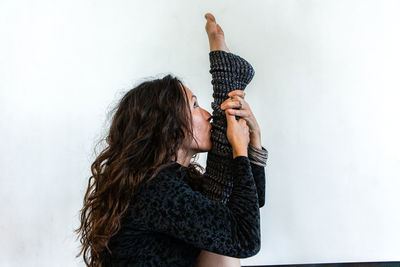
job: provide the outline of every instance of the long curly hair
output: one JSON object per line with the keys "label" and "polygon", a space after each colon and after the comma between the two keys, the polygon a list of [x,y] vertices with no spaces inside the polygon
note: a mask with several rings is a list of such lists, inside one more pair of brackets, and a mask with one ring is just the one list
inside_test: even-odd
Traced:
{"label": "long curly hair", "polygon": [[[170,165],[172,161],[176,161],[178,150],[188,137],[198,141],[193,137],[192,118],[188,97],[181,81],[175,77],[168,75],[162,78],[143,82],[125,94],[112,111],[114,113],[108,134],[105,139],[107,144],[91,165],[91,175],[80,212],[80,227],[74,230],[78,235],[81,246],[80,252],[76,257],[83,255],[84,262],[88,266],[102,266],[102,256],[106,251],[112,253],[108,245],[110,238],[120,230],[120,222],[127,209],[136,187],[142,182],[147,182],[154,178],[160,170]],[[200,179],[205,169],[192,159],[198,155],[196,153],[192,158],[187,170],[187,177],[185,181],[195,190],[199,190],[201,186]]]}

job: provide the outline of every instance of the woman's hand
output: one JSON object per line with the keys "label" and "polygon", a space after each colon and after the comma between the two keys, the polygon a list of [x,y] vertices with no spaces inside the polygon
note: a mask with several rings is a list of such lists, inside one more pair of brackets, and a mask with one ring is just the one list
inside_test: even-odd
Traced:
{"label": "woman's hand", "polygon": [[249,132],[249,128],[245,120],[241,118],[238,120],[236,120],[235,115],[229,115],[227,110],[225,113],[227,120],[227,138],[231,145],[232,146],[233,158],[235,158],[238,156],[244,156],[248,157],[248,146],[250,141]]}
{"label": "woman's hand", "polygon": [[[250,144],[256,148],[261,149],[261,135],[259,126],[255,117],[250,108],[249,104],[244,100],[245,92],[242,90],[234,90],[227,95],[230,97],[221,104],[221,110],[225,110],[229,114],[237,116],[244,119],[249,127],[250,137]],[[241,109],[232,109],[235,108],[240,108],[241,103]]]}

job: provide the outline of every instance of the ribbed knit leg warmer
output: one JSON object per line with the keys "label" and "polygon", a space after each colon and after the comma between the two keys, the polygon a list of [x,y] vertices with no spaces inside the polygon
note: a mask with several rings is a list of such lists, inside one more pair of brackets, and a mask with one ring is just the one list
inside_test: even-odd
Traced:
{"label": "ribbed knit leg warmer", "polygon": [[209,52],[210,66],[210,72],[212,76],[213,94],[214,101],[211,105],[213,118],[211,135],[212,149],[208,152],[206,166],[204,175],[203,192],[209,199],[227,204],[232,191],[233,181],[231,163],[233,157],[232,148],[226,136],[227,126],[225,111],[221,110],[220,105],[228,98],[228,93],[235,90],[245,90],[246,86],[250,83],[255,73],[253,67],[244,59],[237,55],[220,50]]}

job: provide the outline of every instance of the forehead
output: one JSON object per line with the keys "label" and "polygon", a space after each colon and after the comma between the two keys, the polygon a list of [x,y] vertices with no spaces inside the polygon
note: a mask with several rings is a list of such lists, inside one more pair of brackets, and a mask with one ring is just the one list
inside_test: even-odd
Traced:
{"label": "forehead", "polygon": [[193,94],[192,93],[190,89],[184,85],[184,87],[189,97]]}
{"label": "forehead", "polygon": [[192,92],[188,87],[184,86],[185,89],[189,99],[190,100],[194,99],[196,97],[195,94],[194,96]]}

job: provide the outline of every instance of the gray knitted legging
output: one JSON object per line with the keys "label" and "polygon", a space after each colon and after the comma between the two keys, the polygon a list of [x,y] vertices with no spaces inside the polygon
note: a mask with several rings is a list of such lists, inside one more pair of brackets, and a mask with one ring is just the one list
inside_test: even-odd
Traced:
{"label": "gray knitted legging", "polygon": [[233,158],[232,152],[232,148],[226,136],[227,124],[226,116],[224,111],[220,109],[220,104],[228,98],[228,93],[235,90],[244,90],[252,79],[255,73],[253,67],[244,59],[237,55],[220,50],[209,52],[210,66],[210,72],[212,75],[213,95],[214,101],[211,105],[213,112],[212,132],[211,133],[212,149],[208,152],[206,166],[204,176],[203,192],[209,199],[227,204],[232,191],[233,183],[233,177],[231,171],[231,162]]}

